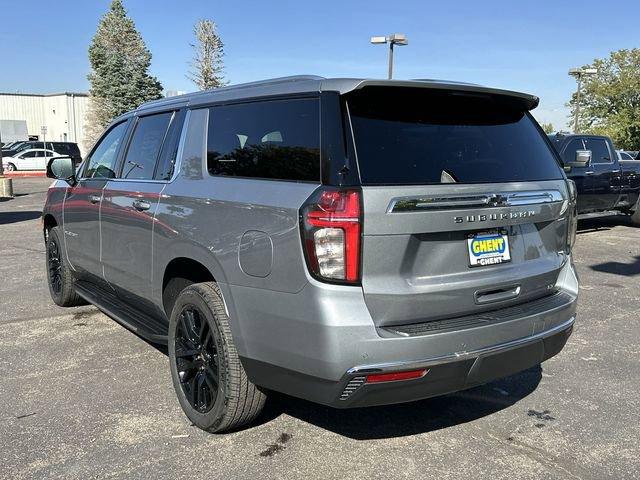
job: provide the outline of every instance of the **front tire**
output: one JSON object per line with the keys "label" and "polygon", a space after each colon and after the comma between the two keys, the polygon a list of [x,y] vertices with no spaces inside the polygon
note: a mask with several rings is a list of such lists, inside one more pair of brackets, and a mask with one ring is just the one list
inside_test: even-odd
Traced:
{"label": "front tire", "polygon": [[87,304],[75,291],[73,286],[74,280],[72,271],[64,258],[59,231],[59,227],[53,227],[48,232],[46,238],[46,260],[48,284],[50,293],[52,299],[58,306],[65,307],[77,306]]}
{"label": "front tire", "polygon": [[8,163],[7,168],[6,166],[6,171],[11,172],[15,171],[17,170],[16,166],[12,163]]}
{"label": "front tire", "polygon": [[175,302],[170,318],[168,342],[172,381],[181,407],[193,424],[206,431],[217,432],[238,428],[251,422],[259,415],[267,397],[249,381],[238,356],[220,291],[215,282],[191,284],[182,291]]}

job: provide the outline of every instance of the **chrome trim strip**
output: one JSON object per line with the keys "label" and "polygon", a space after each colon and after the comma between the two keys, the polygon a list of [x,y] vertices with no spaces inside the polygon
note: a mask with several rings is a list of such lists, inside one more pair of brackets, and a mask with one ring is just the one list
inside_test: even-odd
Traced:
{"label": "chrome trim strip", "polygon": [[459,195],[425,196],[419,196],[397,197],[392,199],[387,209],[387,213],[401,213],[428,210],[436,210],[455,209],[469,207],[492,207],[521,206],[560,202],[565,200],[559,190],[541,190],[539,191],[522,191],[498,193],[488,193],[463,196]]}
{"label": "chrome trim strip", "polygon": [[469,351],[464,351],[415,361],[397,362],[360,366],[354,367],[346,371],[348,375],[367,373],[391,372],[416,369],[429,367],[435,365],[454,362],[476,357],[510,350],[527,344],[553,335],[559,333],[572,327],[575,321],[575,315],[568,320],[547,330],[522,338]]}

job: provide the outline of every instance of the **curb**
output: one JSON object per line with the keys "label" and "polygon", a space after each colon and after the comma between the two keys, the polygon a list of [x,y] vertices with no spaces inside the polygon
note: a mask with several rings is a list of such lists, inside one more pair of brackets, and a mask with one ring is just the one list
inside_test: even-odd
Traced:
{"label": "curb", "polygon": [[3,175],[8,178],[18,178],[39,177],[46,177],[46,172],[42,171],[14,171],[12,172],[4,172]]}

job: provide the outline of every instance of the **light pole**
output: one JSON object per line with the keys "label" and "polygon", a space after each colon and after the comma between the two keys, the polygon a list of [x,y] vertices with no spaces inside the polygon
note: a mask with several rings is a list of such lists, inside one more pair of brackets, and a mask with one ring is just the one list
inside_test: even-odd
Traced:
{"label": "light pole", "polygon": [[573,68],[569,70],[568,74],[576,78],[577,84],[576,103],[574,117],[574,133],[578,133],[579,112],[580,106],[581,85],[583,76],[593,75],[597,74],[598,70],[594,68]]}
{"label": "light pole", "polygon": [[371,44],[389,44],[388,65],[388,79],[392,79],[393,75],[393,59],[394,45],[405,46],[403,45],[408,45],[408,40],[404,34],[397,33],[387,36],[375,36],[371,37]]}

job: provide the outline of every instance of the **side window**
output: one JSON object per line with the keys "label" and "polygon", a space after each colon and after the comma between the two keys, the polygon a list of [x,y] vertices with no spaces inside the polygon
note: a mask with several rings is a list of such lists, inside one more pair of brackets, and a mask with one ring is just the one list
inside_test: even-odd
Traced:
{"label": "side window", "polygon": [[606,141],[602,139],[586,139],[587,149],[592,150],[592,163],[597,164],[607,163],[611,163],[612,160]]}
{"label": "side window", "polygon": [[210,175],[234,176],[303,181],[320,181],[319,101],[315,99],[290,99],[211,107],[209,117],[207,155],[207,167]]}
{"label": "side window", "polygon": [[585,143],[582,139],[578,138],[574,138],[568,143],[564,150],[562,154],[562,158],[565,163],[571,162],[575,160],[576,152],[577,150],[581,150],[586,148]]}
{"label": "side window", "polygon": [[137,123],[125,157],[122,171],[121,178],[126,179],[153,179],[156,164],[173,112],[167,112],[165,113],[151,115],[139,118]]}
{"label": "side window", "polygon": [[38,156],[38,151],[32,150],[33,151],[28,151],[22,154],[21,157],[22,158],[34,158]]}
{"label": "side window", "polygon": [[89,178],[115,178],[115,166],[117,159],[117,154],[126,132],[127,122],[123,122],[115,126],[104,135],[95,148],[88,159],[84,177]]}
{"label": "side window", "polygon": [[182,110],[175,113],[172,119],[161,151],[157,169],[156,170],[155,178],[161,180],[169,180],[173,174],[177,153],[178,145],[184,123],[185,111]]}

